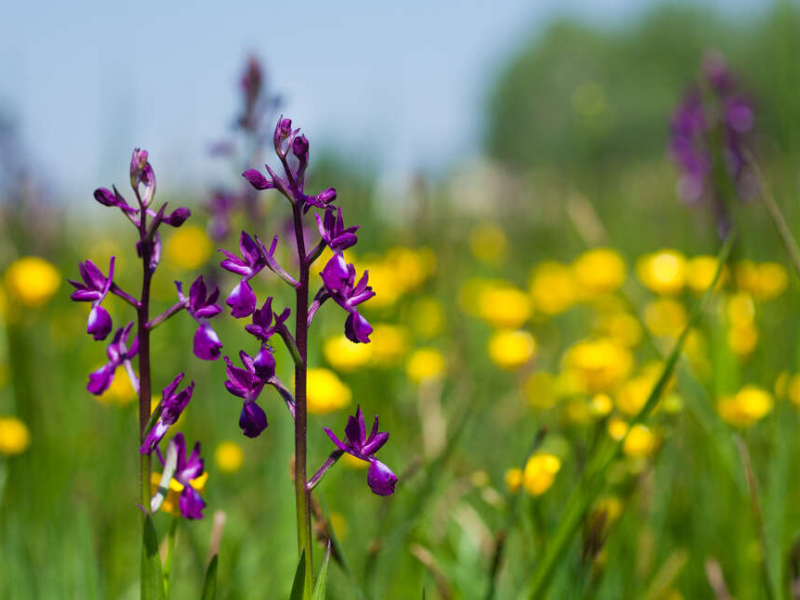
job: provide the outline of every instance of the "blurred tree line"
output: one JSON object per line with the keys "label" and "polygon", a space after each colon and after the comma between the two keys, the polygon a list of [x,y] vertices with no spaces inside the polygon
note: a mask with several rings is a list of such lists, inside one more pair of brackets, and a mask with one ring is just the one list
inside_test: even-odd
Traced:
{"label": "blurred tree line", "polygon": [[670,114],[698,72],[703,56],[709,51],[720,51],[739,76],[744,87],[755,101],[760,151],[769,155],[796,156],[800,140],[800,12],[795,4],[781,1],[754,19],[728,19],[709,11],[688,6],[663,5],[621,29],[602,28],[569,20],[554,21],[543,34],[535,36],[509,63],[490,91],[485,146],[488,155],[517,170],[554,165],[571,173],[587,167],[600,170],[632,160],[664,157]]}

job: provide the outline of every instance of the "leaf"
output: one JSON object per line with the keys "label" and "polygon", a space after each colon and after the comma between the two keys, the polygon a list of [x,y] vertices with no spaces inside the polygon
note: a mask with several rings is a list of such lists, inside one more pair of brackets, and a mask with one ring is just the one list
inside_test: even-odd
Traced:
{"label": "leaf", "polygon": [[305,577],[305,549],[301,553],[296,571],[290,596],[290,600],[303,600],[305,591],[304,589]]}
{"label": "leaf", "polygon": [[311,600],[324,600],[326,596],[327,580],[328,567],[331,553],[331,544],[329,540],[326,553],[318,577]]}
{"label": "leaf", "polygon": [[157,537],[154,525],[150,515],[146,514],[143,524],[143,537],[141,571],[141,600],[167,600],[163,583],[162,566],[159,553]]}
{"label": "leaf", "polygon": [[214,600],[216,596],[217,577],[218,555],[215,554],[211,560],[206,570],[204,580],[201,597],[201,600]]}
{"label": "leaf", "polygon": [[425,588],[423,588],[422,593],[422,600],[426,600],[426,592]]}

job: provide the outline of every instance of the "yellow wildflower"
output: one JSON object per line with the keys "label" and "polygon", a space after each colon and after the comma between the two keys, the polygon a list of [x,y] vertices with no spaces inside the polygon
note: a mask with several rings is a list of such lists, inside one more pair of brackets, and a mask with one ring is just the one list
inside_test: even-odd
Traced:
{"label": "yellow wildflower", "polygon": [[337,538],[341,541],[346,538],[349,530],[348,524],[345,518],[340,512],[332,511],[329,516],[330,524]]}
{"label": "yellow wildflower", "polygon": [[376,366],[385,367],[392,366],[400,362],[408,350],[409,342],[409,336],[408,331],[403,327],[389,324],[379,323],[373,325],[373,332],[370,337],[371,341],[369,345],[372,353],[370,362]]}
{"label": "yellow wildflower", "polygon": [[585,294],[590,295],[610,293],[620,288],[626,279],[627,269],[624,259],[616,250],[609,248],[595,248],[580,255],[573,264],[573,270],[575,278]]}
{"label": "yellow wildflower", "polygon": [[732,397],[724,397],[719,399],[717,407],[721,417],[730,424],[737,427],[747,427],[751,426],[768,414],[772,410],[773,402],[773,397],[768,391],[753,385],[746,385],[736,394]]}
{"label": "yellow wildflower", "polygon": [[523,474],[523,484],[528,493],[534,496],[538,496],[546,492],[552,485],[556,475],[561,467],[561,462],[559,458],[554,455],[543,452],[537,452],[528,459]]}
{"label": "yellow wildflower", "polygon": [[592,394],[616,388],[628,375],[633,365],[633,358],[631,353],[627,348],[608,338],[603,338],[596,340],[585,340],[577,342],[566,351],[564,358],[564,368],[574,372],[585,393]]}
{"label": "yellow wildflower", "polygon": [[646,426],[642,424],[637,424],[631,427],[623,444],[623,452],[627,455],[635,458],[639,458],[648,456],[656,449],[658,440],[654,433]]}
{"label": "yellow wildflower", "polygon": [[788,388],[788,397],[795,405],[800,406],[800,375],[795,375],[790,378]]}
{"label": "yellow wildflower", "polygon": [[577,425],[583,425],[591,421],[593,414],[590,406],[584,398],[575,398],[568,401],[565,408],[565,417],[570,424]]}
{"label": "yellow wildflower", "polygon": [[554,261],[547,261],[538,265],[532,272],[530,287],[530,292],[536,309],[548,315],[554,315],[562,313],[569,309],[577,301],[577,287],[571,269],[565,265]]}
{"label": "yellow wildflower", "polygon": [[638,345],[641,340],[642,334],[642,328],[638,320],[635,316],[622,312],[615,312],[604,317],[601,322],[601,329],[611,338],[615,341],[629,348]]}
{"label": "yellow wildflower", "polygon": [[494,286],[489,286],[481,291],[478,301],[478,313],[480,317],[496,328],[517,329],[528,320],[532,312],[531,303],[527,294],[508,284]]}
{"label": "yellow wildflower", "polygon": [[669,249],[664,249],[657,252],[643,256],[637,261],[636,268],[637,275],[642,284],[653,292],[662,295],[671,295],[679,293],[684,287],[686,275],[686,260],[683,254],[677,251]]}
{"label": "yellow wildflower", "polygon": [[415,383],[421,383],[425,381],[437,380],[443,377],[445,370],[445,359],[441,352],[432,348],[422,348],[413,352],[406,363],[406,372],[409,379]]}
{"label": "yellow wildflower", "polygon": [[437,264],[435,253],[429,248],[421,248],[413,249],[402,247],[393,247],[387,253],[385,259],[386,266],[393,273],[393,277],[400,282],[404,291],[409,291],[417,288],[431,275],[435,272]]}
{"label": "yellow wildflower", "polygon": [[323,354],[327,362],[335,369],[341,372],[349,372],[355,370],[368,363],[372,357],[372,344],[353,343],[343,334],[325,340],[323,347]]}
{"label": "yellow wildflower", "polygon": [[34,256],[27,256],[14,261],[7,269],[5,275],[6,289],[14,300],[27,307],[38,307],[46,303],[58,289],[61,283],[61,276],[58,270],[50,263],[42,258]]}
{"label": "yellow wildflower", "polygon": [[310,368],[307,372],[307,411],[312,414],[325,414],[348,406],[352,397],[352,393],[349,387],[341,381],[333,371],[323,368]]}
{"label": "yellow wildflower", "polygon": [[686,285],[694,292],[698,294],[703,294],[711,284],[718,268],[718,261],[715,257],[706,255],[699,255],[688,260],[686,264]]}
{"label": "yellow wildflower", "polygon": [[211,255],[212,251],[212,243],[204,229],[195,225],[185,224],[166,239],[164,250],[165,257],[175,268],[183,270],[194,270],[204,265]]}
{"label": "yellow wildflower", "polygon": [[537,345],[533,335],[526,331],[520,330],[515,331],[501,330],[494,333],[489,340],[488,349],[490,357],[494,363],[506,370],[512,370],[520,367],[529,361],[536,351]]}
{"label": "yellow wildflower", "polygon": [[550,373],[544,372],[535,372],[526,379],[524,386],[524,392],[531,406],[538,409],[546,409],[551,407],[556,404],[557,398],[555,384],[555,378]]}
{"label": "yellow wildflower", "polygon": [[20,420],[14,417],[0,417],[0,454],[9,455],[16,455],[25,451],[30,446],[30,433],[26,425]]}
{"label": "yellow wildflower", "polygon": [[224,473],[235,473],[242,467],[244,460],[244,453],[240,445],[232,441],[223,441],[218,444],[215,450],[214,455],[215,464],[219,470]]}
{"label": "yellow wildflower", "polygon": [[393,306],[406,290],[405,283],[402,279],[398,278],[396,273],[391,266],[384,261],[376,260],[371,261],[366,261],[360,265],[361,269],[357,268],[358,274],[368,269],[369,273],[369,284],[377,294],[364,306],[373,309],[383,308]]}
{"label": "yellow wildflower", "polygon": [[613,401],[607,394],[601,393],[593,396],[590,402],[589,409],[591,414],[596,418],[603,418],[609,415],[613,409]]}
{"label": "yellow wildflower", "polygon": [[475,226],[471,229],[469,237],[469,245],[472,252],[475,257],[482,262],[492,265],[496,265],[500,263],[505,259],[507,251],[507,240],[502,228],[495,224],[491,223],[486,223]]}
{"label": "yellow wildflower", "polygon": [[672,298],[658,298],[646,304],[644,311],[644,321],[650,331],[656,336],[668,336],[677,338],[685,327],[688,321],[688,317],[687,312],[682,303]]}
{"label": "yellow wildflower", "polygon": [[744,326],[752,324],[755,318],[755,306],[753,298],[750,294],[746,293],[737,293],[729,298],[726,305],[726,313],[730,322],[734,326]]}
{"label": "yellow wildflower", "polygon": [[518,492],[522,485],[523,481],[523,471],[519,468],[511,468],[506,471],[505,476],[505,480],[506,486],[510,493],[514,494]]}
{"label": "yellow wildflower", "polygon": [[618,441],[622,440],[628,431],[628,425],[626,421],[617,417],[612,417],[607,424],[607,430],[608,434],[613,440]]}
{"label": "yellow wildflower", "polygon": [[738,326],[732,326],[727,333],[727,338],[728,344],[732,352],[741,357],[745,357],[753,352],[758,342],[758,331],[754,325],[749,324]]}
{"label": "yellow wildflower", "polygon": [[621,499],[616,496],[605,496],[597,501],[595,507],[595,511],[605,513],[605,524],[611,524],[617,521],[621,515],[623,510],[623,505]]}
{"label": "yellow wildflower", "polygon": [[440,334],[443,328],[444,322],[444,312],[441,303],[433,297],[427,296],[416,299],[410,307],[410,313],[414,316],[411,325],[415,333],[421,337],[426,338],[433,338]]}
{"label": "yellow wildflower", "polygon": [[735,266],[736,281],[740,289],[749,292],[759,301],[765,301],[775,298],[784,292],[788,284],[788,275],[784,267],[778,263],[770,262],[757,264],[749,260],[742,260]]}

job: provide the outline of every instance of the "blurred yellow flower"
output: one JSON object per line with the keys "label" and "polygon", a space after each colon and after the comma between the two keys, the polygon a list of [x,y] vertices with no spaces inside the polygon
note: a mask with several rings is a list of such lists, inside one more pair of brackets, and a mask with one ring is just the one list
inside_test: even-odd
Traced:
{"label": "blurred yellow flower", "polygon": [[734,326],[744,326],[752,324],[755,318],[755,304],[752,297],[749,293],[744,292],[733,295],[729,298],[726,305],[726,313],[730,322]]}
{"label": "blurred yellow flower", "polygon": [[649,456],[653,452],[657,446],[658,440],[654,433],[646,426],[642,424],[637,424],[631,427],[623,444],[623,452],[627,455],[636,458]]}
{"label": "blurred yellow flower", "polygon": [[325,414],[348,406],[352,397],[352,393],[349,387],[341,381],[333,371],[323,368],[310,368],[307,372],[307,409],[310,414]]}
{"label": "blurred yellow flower", "polygon": [[[161,505],[160,510],[175,516],[180,516],[179,497],[185,486],[173,478],[170,480],[169,489],[164,500]],[[197,478],[190,480],[191,485],[198,493],[203,494],[208,477],[207,471]],[[151,472],[151,495],[155,495],[158,489],[162,475],[161,473]]]}
{"label": "blurred yellow flower", "polygon": [[372,344],[353,343],[343,334],[325,340],[323,347],[323,354],[327,362],[336,370],[342,372],[349,372],[367,364],[371,360],[373,351]]}
{"label": "blurred yellow flower", "polygon": [[235,473],[242,467],[244,460],[244,453],[240,445],[232,441],[222,441],[217,446],[214,453],[214,457],[215,463],[220,472],[227,473]]}
{"label": "blurred yellow flower", "polygon": [[736,427],[750,427],[769,413],[773,406],[773,397],[768,391],[753,385],[746,385],[732,397],[726,397],[720,398],[717,405],[718,411],[723,420]]}
{"label": "blurred yellow flower", "polygon": [[616,250],[609,248],[595,248],[580,255],[573,264],[573,270],[575,278],[582,289],[581,293],[588,295],[611,293],[620,288],[626,279],[627,269],[624,259]]}
{"label": "blurred yellow flower", "polygon": [[532,313],[531,303],[527,294],[509,284],[489,286],[482,290],[478,299],[478,313],[481,318],[496,328],[511,329],[517,329],[528,320]]}
{"label": "blurred yellow flower", "polygon": [[443,377],[445,370],[445,358],[439,351],[432,348],[422,348],[413,352],[406,363],[406,372],[409,379],[415,383],[439,379]]}
{"label": "blurred yellow flower", "polygon": [[633,357],[630,350],[609,338],[602,338],[595,340],[584,340],[578,342],[566,350],[563,361],[564,369],[572,371],[582,387],[584,393],[591,394],[613,390],[626,379],[633,365]]}
{"label": "blurred yellow flower", "polygon": [[556,315],[564,312],[574,305],[577,299],[577,286],[571,269],[566,265],[553,261],[546,261],[536,266],[531,274],[530,291],[536,309],[548,315]]}
{"label": "blurred yellow flower", "polygon": [[749,260],[742,260],[735,267],[736,281],[740,289],[749,292],[759,301],[771,300],[784,292],[788,284],[788,275],[785,268],[780,263],[768,262],[757,264]]}
{"label": "blurred yellow flower", "polygon": [[522,486],[523,478],[523,473],[521,468],[511,468],[506,471],[505,476],[505,481],[508,491],[513,494],[517,493]]}
{"label": "blurred yellow flower", "polygon": [[386,253],[385,262],[389,270],[393,273],[393,277],[402,284],[403,291],[409,291],[417,288],[430,276],[436,271],[437,262],[435,253],[429,248],[422,247],[415,249],[403,247],[393,247]]}
{"label": "blurred yellow flower", "polygon": [[595,394],[592,398],[589,405],[589,410],[593,417],[598,418],[603,418],[607,416],[612,412],[614,405],[612,399],[607,394],[601,393],[599,394]]}
{"label": "blurred yellow flower", "polygon": [[546,409],[555,405],[558,398],[556,392],[555,379],[552,374],[545,372],[535,372],[526,379],[524,386],[524,393],[530,405],[537,409]]}
{"label": "blurred yellow flower", "polygon": [[605,515],[605,521],[607,524],[611,524],[617,521],[621,515],[623,510],[623,505],[621,499],[616,496],[605,496],[597,501],[594,511],[599,512],[603,512]]}
{"label": "blurred yellow flower", "polygon": [[212,249],[211,241],[203,228],[193,225],[185,224],[166,239],[164,253],[167,260],[176,268],[182,270],[194,270],[204,265],[211,255]]}
{"label": "blurred yellow flower", "polygon": [[369,345],[372,353],[371,358],[371,364],[381,367],[389,367],[398,364],[406,354],[409,344],[409,336],[408,331],[404,327],[383,323],[373,324],[373,332],[370,337],[371,341]]}
{"label": "blurred yellow flower", "polygon": [[431,338],[435,337],[441,333],[444,325],[444,312],[441,303],[436,299],[430,296],[425,296],[415,300],[411,305],[409,312],[413,315],[411,326],[417,335],[424,338]]}
{"label": "blurred yellow flower", "polygon": [[644,321],[649,330],[656,336],[668,336],[677,338],[686,326],[688,321],[688,314],[682,303],[672,298],[657,298],[646,304],[644,311]]}
{"label": "blurred yellow flower", "polygon": [[359,265],[361,270],[357,269],[359,274],[365,270],[369,270],[369,284],[377,294],[363,307],[368,307],[372,309],[378,309],[393,306],[406,290],[405,283],[393,270],[386,262],[378,260],[366,261]]}
{"label": "blurred yellow flower", "polygon": [[480,261],[492,265],[496,265],[500,263],[505,259],[507,251],[507,239],[501,227],[492,223],[485,223],[474,226],[471,230],[469,237],[469,245],[473,255]]}
{"label": "blurred yellow flower", "polygon": [[706,255],[699,255],[688,260],[686,264],[686,285],[694,292],[698,294],[704,293],[712,283],[718,267],[718,261],[715,257]]}
{"label": "blurred yellow flower", "polygon": [[18,259],[11,264],[6,271],[5,276],[6,289],[14,300],[27,307],[39,307],[46,303],[58,289],[61,283],[61,274],[52,264],[42,258],[34,256],[26,256]]}
{"label": "blurred yellow flower", "polygon": [[329,516],[330,525],[339,541],[346,539],[349,529],[348,524],[345,518],[340,512],[332,511]]}
{"label": "blurred yellow flower", "polygon": [[618,441],[622,440],[628,432],[628,426],[627,422],[620,418],[616,417],[612,417],[607,424],[607,430],[608,434],[613,440]]}
{"label": "blurred yellow flower", "polygon": [[573,398],[566,403],[565,410],[565,415],[566,419],[570,424],[577,425],[583,425],[588,423],[592,420],[593,414],[589,403],[583,398]]}
{"label": "blurred yellow flower", "polygon": [[546,492],[552,485],[556,475],[561,467],[561,462],[559,458],[554,455],[543,452],[537,452],[530,457],[527,462],[523,474],[523,484],[528,493],[534,496],[538,496]]}
{"label": "blurred yellow flower", "polygon": [[488,349],[490,357],[494,363],[506,370],[512,370],[520,367],[529,361],[536,352],[537,344],[532,334],[522,330],[513,331],[509,330],[501,330],[494,333],[489,340]]}
{"label": "blurred yellow flower", "polygon": [[636,264],[636,272],[639,279],[644,286],[656,293],[662,295],[671,295],[679,293],[684,287],[686,276],[686,259],[683,254],[675,250],[665,249],[640,257]]}
{"label": "blurred yellow flower", "polygon": [[796,406],[800,406],[800,375],[796,374],[788,378],[788,386],[787,393],[788,397]]}
{"label": "blurred yellow flower", "polygon": [[627,347],[634,347],[640,343],[642,336],[642,328],[638,319],[634,316],[630,314],[622,312],[614,312],[603,317],[601,321],[601,328],[604,333],[615,341]]}
{"label": "blurred yellow flower", "polygon": [[744,324],[746,325],[732,326],[727,333],[727,339],[729,347],[733,353],[741,357],[746,357],[754,351],[758,342],[758,331],[753,324]]}
{"label": "blurred yellow flower", "polygon": [[20,420],[14,417],[0,417],[0,454],[7,455],[16,455],[25,451],[30,446],[30,433],[26,425]]}

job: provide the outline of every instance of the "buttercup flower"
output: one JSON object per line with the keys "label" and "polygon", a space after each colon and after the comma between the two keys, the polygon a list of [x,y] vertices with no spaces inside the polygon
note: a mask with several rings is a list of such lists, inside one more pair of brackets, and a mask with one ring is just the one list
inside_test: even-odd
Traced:
{"label": "buttercup flower", "polygon": [[367,476],[368,484],[373,493],[383,496],[391,495],[394,491],[397,478],[387,466],[376,459],[374,455],[379,451],[388,440],[390,434],[386,432],[378,432],[378,418],[376,414],[372,430],[367,437],[362,411],[358,406],[355,416],[350,416],[345,429],[346,443],[341,442],[329,428],[325,428],[325,431],[336,446],[343,452],[370,463]]}
{"label": "buttercup flower", "polygon": [[18,258],[8,268],[5,274],[6,287],[12,297],[24,306],[33,307],[39,307],[46,303],[58,289],[61,282],[61,276],[55,267],[43,258],[32,256]]}
{"label": "buttercup flower", "polygon": [[147,434],[140,449],[140,454],[148,454],[154,450],[171,426],[176,423],[191,399],[194,387],[194,382],[179,392],[175,393],[185,374],[180,373],[175,378],[163,391],[160,416],[154,425]]}
{"label": "buttercup flower", "polygon": [[240,469],[244,461],[244,453],[241,447],[236,443],[232,441],[224,441],[219,444],[215,450],[214,455],[215,464],[219,470],[225,473],[234,473]]}
{"label": "buttercup flower", "polygon": [[14,417],[0,417],[0,454],[7,455],[16,455],[25,451],[30,444],[30,433],[26,425],[20,420]]}
{"label": "buttercup flower", "polygon": [[203,266],[208,260],[212,252],[211,240],[204,229],[195,225],[187,225],[169,237],[166,243],[165,254],[166,258],[172,267],[181,270],[193,271]]}

